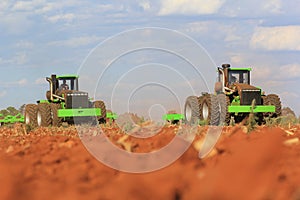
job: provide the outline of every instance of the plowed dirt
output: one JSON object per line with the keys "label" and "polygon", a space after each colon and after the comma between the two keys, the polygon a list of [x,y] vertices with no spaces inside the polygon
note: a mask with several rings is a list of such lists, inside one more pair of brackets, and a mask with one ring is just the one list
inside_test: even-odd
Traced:
{"label": "plowed dirt", "polygon": [[[81,142],[74,127],[64,128],[40,128],[30,131],[18,123],[12,127],[0,127],[0,199],[50,199],[62,200],[71,199],[154,199],[256,199],[300,199],[300,145],[299,141],[300,133],[300,126],[286,128],[274,127],[260,127],[249,134],[245,133],[242,127],[224,127],[222,136],[210,156],[202,160],[198,158],[199,143],[203,138],[206,128],[199,128],[199,133],[191,146],[183,156],[171,165],[158,171],[144,174],[133,174],[121,172],[110,168],[102,164],[90,155]],[[134,152],[148,152],[162,147],[172,140],[176,126],[165,127],[159,134],[149,139],[135,139],[130,136],[125,140],[130,146],[130,150]],[[116,141],[125,135],[115,128],[104,128],[106,134],[121,148],[127,148]]]}

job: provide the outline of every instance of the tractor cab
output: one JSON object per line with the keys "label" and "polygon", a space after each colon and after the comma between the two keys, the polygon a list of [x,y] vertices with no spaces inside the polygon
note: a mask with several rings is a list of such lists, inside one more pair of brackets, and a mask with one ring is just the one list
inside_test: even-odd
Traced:
{"label": "tractor cab", "polygon": [[228,84],[231,85],[235,83],[242,83],[250,85],[250,74],[251,68],[232,68],[228,70]]}
{"label": "tractor cab", "polygon": [[66,98],[66,94],[77,93],[79,92],[79,86],[78,81],[79,77],[76,75],[64,75],[58,76],[53,74],[51,77],[47,77],[46,79],[49,83],[50,85],[50,89],[46,94],[47,99],[52,101],[56,99],[64,100],[63,93]]}
{"label": "tractor cab", "polygon": [[223,64],[222,67],[218,67],[218,82],[221,83],[223,90],[225,89],[223,88],[229,87],[236,83],[247,84],[245,85],[250,85],[250,74],[251,68],[231,68],[229,64]]}
{"label": "tractor cab", "polygon": [[74,75],[64,75],[62,76],[56,76],[57,84],[58,82],[57,87],[57,89],[60,90],[72,90],[77,91],[79,90],[78,81],[78,76]]}

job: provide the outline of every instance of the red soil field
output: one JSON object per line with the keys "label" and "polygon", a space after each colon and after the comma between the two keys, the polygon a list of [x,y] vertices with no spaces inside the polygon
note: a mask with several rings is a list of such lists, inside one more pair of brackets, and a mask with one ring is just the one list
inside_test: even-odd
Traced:
{"label": "red soil field", "polygon": [[[98,199],[184,199],[188,200],[193,199],[300,199],[300,126],[294,126],[286,128],[261,126],[249,134],[245,133],[244,127],[225,127],[220,139],[211,154],[203,160],[198,158],[199,145],[203,139],[207,128],[199,127],[197,135],[193,143],[185,153],[179,159],[169,166],[157,171],[143,174],[134,174],[117,171],[106,166],[95,159],[85,148],[78,136],[75,127],[62,128],[40,128],[30,131],[22,124],[17,124],[11,127],[0,127],[0,200],[13,199],[64,199]],[[121,148],[129,148],[123,145],[128,144],[133,152],[149,152],[162,147],[171,141],[174,136],[175,126],[164,127],[154,138],[140,139],[126,136],[124,144],[116,142],[125,135],[115,128],[103,128],[105,133],[117,145]]]}

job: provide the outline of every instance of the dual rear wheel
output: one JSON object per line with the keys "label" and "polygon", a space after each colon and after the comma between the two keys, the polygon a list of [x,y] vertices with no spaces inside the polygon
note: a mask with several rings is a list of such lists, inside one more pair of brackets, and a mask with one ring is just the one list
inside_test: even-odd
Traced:
{"label": "dual rear wheel", "polygon": [[41,126],[46,127],[52,125],[52,113],[50,104],[46,103],[39,103],[38,105],[34,104],[27,104],[25,108],[25,124],[31,125],[35,127],[37,126]]}
{"label": "dual rear wheel", "polygon": [[205,95],[199,97],[195,96],[191,96],[187,98],[185,105],[185,118],[187,123],[191,125],[202,124],[214,125],[215,126],[226,123],[230,117],[228,113],[228,110],[229,100],[225,94],[220,94],[216,95],[210,94],[203,94]]}

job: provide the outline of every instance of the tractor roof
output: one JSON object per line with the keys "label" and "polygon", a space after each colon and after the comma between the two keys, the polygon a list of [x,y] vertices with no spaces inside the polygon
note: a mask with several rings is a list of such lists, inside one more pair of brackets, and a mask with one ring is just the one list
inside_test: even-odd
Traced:
{"label": "tractor roof", "polygon": [[57,79],[70,79],[74,78],[75,79],[80,77],[77,75],[68,74],[66,75],[59,75],[58,74]]}
{"label": "tractor roof", "polygon": [[238,71],[243,70],[250,71],[253,69],[251,68],[228,68],[232,71],[236,71],[234,70]]}

